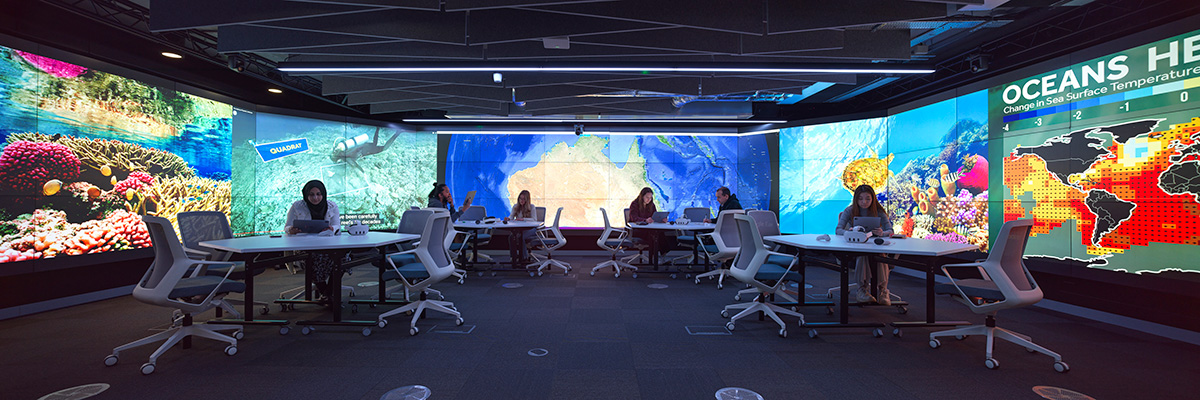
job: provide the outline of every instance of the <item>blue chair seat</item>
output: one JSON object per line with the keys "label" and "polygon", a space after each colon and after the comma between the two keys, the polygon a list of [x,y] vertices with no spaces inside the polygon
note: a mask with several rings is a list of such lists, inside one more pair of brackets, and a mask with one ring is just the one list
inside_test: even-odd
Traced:
{"label": "blue chair seat", "polygon": [[696,242],[696,237],[693,235],[680,235],[676,237],[678,241],[683,243],[687,243],[691,244]]}
{"label": "blue chair seat", "polygon": [[397,274],[396,269],[390,269],[384,272],[383,277],[384,280],[394,280],[402,276],[407,279],[415,279],[428,278],[429,276],[428,272],[424,265],[418,262],[405,264],[397,268],[399,270],[399,274]]}
{"label": "blue chair seat", "polygon": [[401,266],[407,264],[419,262],[419,261],[415,254],[411,253],[405,253],[403,254],[398,254],[390,255],[389,257],[394,265]]}
{"label": "blue chair seat", "polygon": [[[234,271],[230,274],[228,279],[235,280],[244,280],[246,276],[245,273],[245,262],[232,262],[229,264],[213,265],[209,265],[205,275],[209,276],[224,277],[231,267]],[[255,275],[261,274],[266,269],[260,268],[255,271]]]}
{"label": "blue chair seat", "polygon": [[606,240],[605,245],[611,247],[638,245],[642,244],[644,241],[640,238],[635,237],[631,238],[627,238],[623,240],[616,240],[614,239]]}
{"label": "blue chair seat", "polygon": [[[976,297],[992,301],[999,301],[1004,300],[1004,297],[994,282],[981,279],[962,279],[955,281],[961,289],[963,294],[972,297]],[[959,291],[951,284],[937,284],[934,288],[936,294],[960,295]]]}
{"label": "blue chair seat", "polygon": [[702,244],[702,248],[705,252],[712,253],[717,253],[719,250],[717,246],[715,245],[708,244],[704,244],[703,246]]}
{"label": "blue chair seat", "polygon": [[788,271],[785,276],[786,267],[769,263],[765,263],[760,268],[755,277],[756,280],[769,280],[776,281],[780,280],[797,281],[797,282],[801,280],[802,276],[798,271]]}
{"label": "blue chair seat", "polygon": [[481,243],[489,241],[492,237],[492,235],[490,234],[484,233],[480,233],[476,235],[475,240],[476,240]]}
{"label": "blue chair seat", "polygon": [[786,267],[791,264],[794,258],[787,256],[783,256],[771,254],[767,258],[765,262],[766,264],[770,264]]}
{"label": "blue chair seat", "polygon": [[228,280],[222,281],[222,277],[212,276],[200,276],[198,277],[181,279],[168,295],[169,298],[183,298],[195,296],[206,296],[216,288],[218,293],[231,293],[229,292],[241,293],[245,291],[246,286],[244,282]]}
{"label": "blue chair seat", "polygon": [[560,242],[556,239],[545,239],[533,238],[528,241],[529,244],[536,246],[555,246]]}
{"label": "blue chair seat", "polygon": [[450,246],[450,250],[454,252],[458,252],[459,251],[463,248],[464,244],[462,243],[452,243]]}

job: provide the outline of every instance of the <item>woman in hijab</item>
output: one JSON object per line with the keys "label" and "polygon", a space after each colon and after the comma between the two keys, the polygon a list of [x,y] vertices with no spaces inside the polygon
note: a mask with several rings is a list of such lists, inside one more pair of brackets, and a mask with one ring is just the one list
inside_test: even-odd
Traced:
{"label": "woman in hijab", "polygon": [[[324,184],[319,180],[313,180],[306,183],[302,190],[303,199],[294,202],[288,212],[285,224],[285,230],[290,236],[301,232],[294,225],[296,220],[313,220],[317,219],[328,221],[329,225],[325,230],[335,232],[340,226],[340,212],[336,203],[327,199],[327,193]],[[313,262],[312,270],[315,280],[315,284],[320,298],[328,298],[331,293],[329,281],[334,264],[333,260],[327,253],[315,253],[312,258]]]}

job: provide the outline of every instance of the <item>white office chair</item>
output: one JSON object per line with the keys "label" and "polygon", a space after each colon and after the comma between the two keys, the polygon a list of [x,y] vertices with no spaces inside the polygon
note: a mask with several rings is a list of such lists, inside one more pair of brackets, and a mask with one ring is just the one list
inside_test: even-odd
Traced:
{"label": "white office chair", "polygon": [[[701,207],[689,207],[684,210],[683,216],[693,223],[700,223],[711,217],[711,212],[709,208]],[[694,249],[697,245],[697,239],[694,231],[677,230],[676,240],[680,247],[687,249]],[[688,264],[694,264],[693,254],[689,253],[671,260],[670,263],[675,264],[682,260]]]}
{"label": "white office chair", "polygon": [[[784,314],[800,318],[799,325],[804,326],[804,316],[798,312],[786,309],[767,301],[772,294],[780,293],[785,281],[800,281],[800,274],[792,269],[797,263],[796,257],[767,250],[753,219],[745,214],[729,215],[734,220],[741,245],[731,266],[730,273],[734,278],[752,286],[759,293],[752,302],[728,305],[721,312],[722,317],[731,319],[725,326],[730,331],[734,330],[736,320],[761,312],[776,322],[780,326],[779,337],[787,337],[786,325],[777,314]],[[786,258],[790,260],[785,267],[767,263],[769,257]],[[730,310],[742,310],[731,318]]]}
{"label": "white office chair", "polygon": [[[432,209],[408,210],[403,214],[397,233],[424,235],[430,217],[437,213]],[[390,253],[384,256],[384,262],[386,266],[394,269],[404,265],[419,262],[413,250],[420,246],[420,241],[400,243],[398,247],[400,251]],[[408,286],[402,285],[396,285],[384,289],[385,298],[390,298],[392,294],[400,290],[404,290],[404,300],[408,301],[411,296]],[[388,275],[385,270],[385,283]],[[444,215],[450,215],[447,211]]]}
{"label": "white office chair", "polygon": [[597,245],[611,253],[611,259],[596,265],[590,273],[591,277],[595,275],[596,271],[610,267],[614,268],[614,276],[619,277],[622,269],[628,270],[632,271],[632,277],[636,278],[637,274],[638,268],[630,264],[626,261],[617,259],[617,254],[634,245],[642,241],[637,238],[631,238],[628,230],[612,227],[609,221],[605,208],[600,208],[604,222],[605,228],[597,241]]}
{"label": "white office chair", "polygon": [[[724,278],[730,273],[724,262],[734,258],[737,254],[739,247],[739,238],[737,232],[737,226],[733,216],[739,214],[743,214],[743,210],[725,210],[718,215],[714,232],[696,235],[700,247],[716,265],[716,269],[696,276],[694,282],[699,285],[701,277],[712,279],[715,275],[718,279],[717,288],[722,290]],[[706,243],[706,239],[710,244]]]}
{"label": "white office chair", "polygon": [[[948,294],[971,309],[975,314],[986,314],[985,325],[973,325],[930,333],[929,346],[937,349],[941,344],[937,338],[946,336],[963,337],[974,335],[986,335],[986,351],[985,366],[990,369],[999,368],[999,362],[993,358],[994,339],[1000,338],[1020,345],[1030,352],[1038,352],[1054,358],[1053,368],[1059,372],[1068,372],[1069,368],[1060,355],[1032,342],[1031,337],[996,326],[995,315],[1001,310],[1031,305],[1043,299],[1043,293],[1023,263],[1023,255],[1029,234],[1033,224],[1032,218],[1006,222],[1002,227],[994,246],[986,259],[975,263],[949,264],[943,266],[942,270],[950,280],[950,284],[935,285],[935,293]],[[962,276],[964,269],[977,270],[982,277],[969,279],[957,278],[951,274],[952,269]]]}
{"label": "white office chair", "polygon": [[[536,237],[531,239],[530,243],[536,249],[540,248],[545,251],[546,259],[527,265],[526,269],[537,266],[536,275],[540,276],[543,275],[543,271],[551,266],[561,268],[565,276],[571,269],[570,264],[554,259],[552,255],[553,251],[565,246],[566,240],[559,227],[560,218],[563,208],[559,207],[556,212],[553,225],[539,229]],[[535,272],[530,272],[531,277]]]}
{"label": "white office chair", "polygon": [[[637,249],[637,254],[626,256],[620,260],[627,263],[639,262],[640,263],[649,263],[649,256],[642,252],[647,248],[647,244],[639,238],[634,238],[632,242],[626,247],[632,249]],[[625,222],[624,229],[632,234],[632,231],[630,217],[630,208],[623,208],[623,214]]]}
{"label": "white office chair", "polygon": [[[182,245],[176,237],[171,223],[165,217],[143,216],[154,247],[155,260],[133,290],[132,294],[135,299],[148,304],[181,310],[183,314],[182,323],[150,336],[115,348],[104,360],[106,367],[117,364],[120,351],[166,340],[149,358],[148,362],[142,365],[141,372],[147,375],[154,372],[157,358],[185,337],[196,336],[226,342],[225,354],[232,356],[237,353],[237,339],[242,337],[241,327],[237,325],[203,324],[195,325],[191,319],[194,314],[217,308],[239,315],[224,298],[229,293],[243,293],[246,287],[244,283],[228,279],[233,270],[229,268],[224,277],[205,275],[208,266],[230,267],[231,263],[195,260],[188,258]],[[222,330],[236,330],[231,337],[216,332]]]}
{"label": "white office chair", "polygon": [[[229,261],[233,253],[199,246],[199,242],[213,240],[234,238],[226,213],[215,211],[192,211],[177,213],[176,219],[179,229],[181,242],[188,256],[195,259],[230,263],[230,266],[214,266],[207,268],[206,275],[219,276],[226,276],[231,267],[233,272],[227,275],[233,280],[245,280],[245,262],[239,261]],[[265,302],[253,301],[254,305],[262,307],[262,314],[267,315],[270,307]],[[227,302],[234,304],[244,303],[244,299],[237,299],[225,298]],[[260,269],[253,272],[257,275],[264,271]]]}
{"label": "white office chair", "polygon": [[[780,235],[780,230],[777,218],[774,212],[766,210],[751,210],[745,214],[752,218],[761,237],[773,236]],[[771,255],[766,259],[766,263],[782,267],[786,267],[791,261],[791,257],[784,257]],[[742,295],[761,293],[761,292],[754,286],[740,290],[733,300],[738,301]],[[789,302],[798,302],[797,298],[781,290],[774,294]],[[772,246],[764,242],[764,248],[770,251],[776,251],[778,246]]]}
{"label": "white office chair", "polygon": [[[387,327],[387,317],[412,311],[409,334],[416,335],[419,331],[416,323],[426,309],[440,312],[454,316],[456,325],[461,326],[464,321],[452,302],[427,299],[427,292],[432,292],[429,287],[453,275],[454,266],[449,253],[445,247],[445,238],[453,228],[448,214],[434,214],[429,217],[419,245],[408,252],[416,256],[417,262],[400,265],[390,264],[391,270],[384,273],[384,279],[399,279],[407,292],[420,292],[419,300],[381,314],[378,318],[377,325],[381,328]],[[393,254],[386,259],[391,262]],[[439,298],[444,298],[439,294]]]}

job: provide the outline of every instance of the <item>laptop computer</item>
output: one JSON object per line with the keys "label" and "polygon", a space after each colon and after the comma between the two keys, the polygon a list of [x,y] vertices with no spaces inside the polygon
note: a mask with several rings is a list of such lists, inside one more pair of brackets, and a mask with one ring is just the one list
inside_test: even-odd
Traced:
{"label": "laptop computer", "polygon": [[852,226],[861,226],[869,232],[881,227],[881,221],[879,217],[853,217]]}
{"label": "laptop computer", "polygon": [[299,229],[301,233],[307,233],[311,234],[315,233],[319,233],[327,229],[330,225],[328,221],[324,220],[298,220],[293,221],[293,227]]}

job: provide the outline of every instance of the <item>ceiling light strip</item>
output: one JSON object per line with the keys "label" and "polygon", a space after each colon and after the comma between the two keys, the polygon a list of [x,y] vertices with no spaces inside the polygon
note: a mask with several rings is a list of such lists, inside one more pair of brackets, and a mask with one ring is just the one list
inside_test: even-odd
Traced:
{"label": "ceiling light strip", "polygon": [[506,119],[502,118],[488,119],[451,119],[402,119],[406,123],[444,124],[467,123],[478,123],[482,124],[501,123],[512,123],[535,124],[539,123],[550,124],[563,124],[567,123],[580,124],[638,124],[642,123],[651,124],[738,124],[743,125],[766,124],[780,124],[789,122],[785,120],[713,120],[691,119],[540,119],[536,118],[522,119],[512,118]]}
{"label": "ceiling light strip", "polygon": [[[747,135],[734,132],[645,132],[603,131],[588,129],[582,135],[633,136],[725,136],[734,137]],[[461,130],[436,130],[434,134],[441,135],[453,135],[457,134],[466,135],[570,135],[575,136],[575,131],[483,131]],[[760,133],[768,133],[766,130]]]}
{"label": "ceiling light strip", "polygon": [[302,73],[408,73],[431,72],[629,72],[637,73],[650,72],[753,73],[852,73],[875,74],[925,74],[934,72],[934,69],[923,66],[891,66],[867,67],[852,65],[821,66],[807,65],[740,66],[734,65],[629,65],[625,66],[585,65],[515,65],[511,64],[495,65],[410,65],[406,66],[388,65],[352,65],[331,63],[323,65],[312,63],[297,63],[292,65],[282,64],[278,69],[283,72]]}

